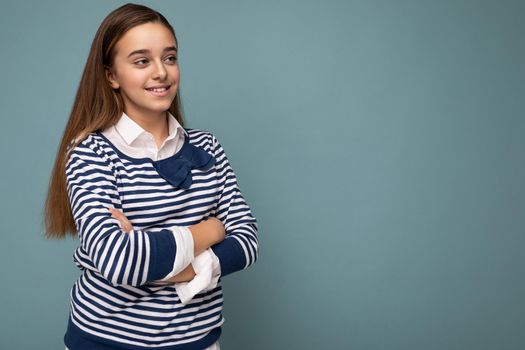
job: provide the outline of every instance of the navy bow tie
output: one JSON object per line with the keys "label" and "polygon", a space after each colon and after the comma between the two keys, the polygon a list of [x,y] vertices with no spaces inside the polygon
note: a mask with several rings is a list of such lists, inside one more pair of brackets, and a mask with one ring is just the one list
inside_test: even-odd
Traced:
{"label": "navy bow tie", "polygon": [[205,151],[187,142],[185,142],[181,150],[172,156],[164,159],[151,162],[161,176],[169,183],[175,187],[189,189],[193,181],[191,171],[193,169],[199,169],[206,170],[215,164],[215,158]]}

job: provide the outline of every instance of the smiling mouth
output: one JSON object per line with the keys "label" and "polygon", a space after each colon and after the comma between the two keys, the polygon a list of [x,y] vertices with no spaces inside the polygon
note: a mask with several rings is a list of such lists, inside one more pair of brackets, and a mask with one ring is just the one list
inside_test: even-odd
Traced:
{"label": "smiling mouth", "polygon": [[146,90],[154,92],[163,93],[161,92],[165,92],[171,87],[169,86],[163,86],[165,87],[160,87],[146,88]]}

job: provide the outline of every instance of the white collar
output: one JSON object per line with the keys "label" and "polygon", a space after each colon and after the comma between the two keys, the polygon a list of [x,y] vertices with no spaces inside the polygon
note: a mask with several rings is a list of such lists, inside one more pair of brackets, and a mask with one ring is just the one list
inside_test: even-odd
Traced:
{"label": "white collar", "polygon": [[[150,133],[145,130],[125,113],[123,113],[119,120],[115,125],[115,128],[125,141],[130,146],[142,133]],[[178,130],[180,130],[187,135],[189,134],[186,131],[171,113],[167,111],[168,115],[168,122],[169,134],[166,140],[169,140],[176,137]]]}

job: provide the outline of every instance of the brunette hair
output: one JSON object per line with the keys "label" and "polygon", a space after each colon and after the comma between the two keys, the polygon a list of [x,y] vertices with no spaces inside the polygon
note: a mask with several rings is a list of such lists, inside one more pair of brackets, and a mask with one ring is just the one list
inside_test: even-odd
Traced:
{"label": "brunette hair", "polygon": [[[63,238],[68,234],[76,237],[76,228],[69,201],[66,180],[65,167],[67,163],[69,151],[85,139],[90,133],[102,130],[115,124],[121,116],[124,110],[124,104],[120,92],[111,88],[106,76],[105,69],[111,66],[115,54],[114,49],[119,39],[129,30],[141,24],[153,22],[160,23],[166,26],[172,32],[178,47],[178,42],[173,28],[164,16],[158,12],[143,5],[131,4],[126,4],[114,10],[103,20],[94,37],[86,63],[78,88],[73,106],[58,149],[50,180],[44,208],[44,225],[46,238]],[[180,124],[184,125],[179,91],[168,110]]]}

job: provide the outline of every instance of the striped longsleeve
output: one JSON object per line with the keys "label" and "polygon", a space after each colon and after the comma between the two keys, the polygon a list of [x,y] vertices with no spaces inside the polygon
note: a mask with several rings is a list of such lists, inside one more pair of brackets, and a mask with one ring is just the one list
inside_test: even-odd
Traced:
{"label": "striped longsleeve", "polygon": [[77,229],[82,251],[86,253],[93,264],[102,275],[115,286],[122,285],[140,286],[149,281],[160,279],[169,274],[173,274],[177,251],[177,243],[176,234],[180,235],[179,242],[185,242],[189,247],[184,247],[184,261],[180,262],[179,271],[190,263],[192,259],[193,243],[190,232],[184,227],[175,227],[171,229],[163,229],[157,232],[150,232],[143,230],[133,230],[128,233],[124,232],[119,226],[118,220],[112,217],[108,207],[121,208],[115,176],[107,160],[89,147],[73,151],[66,166],[67,188],[73,215]]}
{"label": "striped longsleeve", "polygon": [[[221,333],[223,300],[221,279],[216,284],[202,290],[186,301],[181,300],[175,285],[155,283],[175,270],[175,262],[185,248],[177,243],[178,229],[188,227],[214,216],[224,223],[227,238],[210,248],[218,259],[222,277],[251,266],[258,257],[257,222],[241,192],[234,172],[222,147],[211,132],[186,128],[187,135],[180,150],[162,159],[132,156],[121,151],[100,132],[92,133],[71,151],[66,166],[67,190],[80,242],[74,253],[74,262],[83,271],[71,290],[71,311],[64,343],[71,349],[118,348],[148,349],[157,348],[178,350],[187,349],[197,350],[205,348],[216,342]],[[110,215],[109,206],[121,210],[135,228],[129,234],[121,230],[116,219]],[[206,165],[191,164],[195,155],[202,156],[212,157],[213,161]],[[177,170],[189,170],[179,187],[174,181]],[[163,168],[166,161],[182,167]]]}

